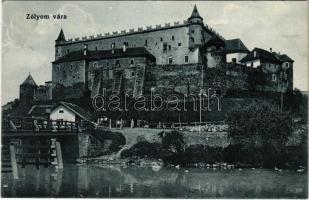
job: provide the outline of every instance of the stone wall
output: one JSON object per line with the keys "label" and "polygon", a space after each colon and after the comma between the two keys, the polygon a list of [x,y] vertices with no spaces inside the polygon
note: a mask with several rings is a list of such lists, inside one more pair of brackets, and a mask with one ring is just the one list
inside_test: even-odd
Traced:
{"label": "stone wall", "polygon": [[84,60],[79,60],[81,61],[74,61],[61,63],[52,65],[52,82],[54,87],[56,84],[60,84],[66,87],[71,86],[74,84],[79,83],[85,83],[86,79],[86,72],[87,68],[86,64]]}
{"label": "stone wall", "polygon": [[186,65],[159,65],[153,66],[147,70],[146,75],[145,90],[145,94],[150,93],[152,87],[154,89],[154,93],[160,94],[163,96],[167,94],[175,93],[179,93],[186,94],[193,93],[198,94],[201,86],[201,78],[202,66],[197,64],[188,64]]}

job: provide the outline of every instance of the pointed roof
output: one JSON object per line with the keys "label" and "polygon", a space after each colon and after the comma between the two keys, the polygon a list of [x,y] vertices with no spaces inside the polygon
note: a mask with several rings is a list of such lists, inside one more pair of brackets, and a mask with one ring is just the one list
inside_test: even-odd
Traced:
{"label": "pointed roof", "polygon": [[197,9],[196,5],[194,5],[194,8],[191,15],[189,19],[194,18],[201,18],[202,20],[202,18],[199,13]]}
{"label": "pointed roof", "polygon": [[[260,48],[254,48],[249,54],[240,60],[241,63],[247,62],[259,59],[262,61],[260,62],[268,62],[280,64],[282,63],[275,55],[270,52]],[[256,56],[254,56],[254,52],[256,52]]]}
{"label": "pointed roof", "polygon": [[30,73],[27,78],[25,80],[21,85],[30,85],[37,86],[37,85],[31,75]]}
{"label": "pointed roof", "polygon": [[249,53],[249,50],[248,49],[238,37],[237,39],[233,39],[227,40],[225,41],[226,49],[226,53],[231,53],[240,52]]}
{"label": "pointed roof", "polygon": [[64,33],[62,27],[61,30],[57,39],[56,38],[56,42],[61,41],[65,41],[65,38]]}
{"label": "pointed roof", "polygon": [[272,52],[280,61],[285,62],[293,62],[295,61],[288,56],[289,55],[283,54],[279,54],[275,52]]}
{"label": "pointed roof", "polygon": [[61,105],[65,107],[81,118],[87,121],[90,121],[91,117],[90,113],[89,113],[85,110],[79,106],[75,104],[67,102],[61,101],[53,107],[52,110],[52,111],[56,110],[54,109],[58,107]]}

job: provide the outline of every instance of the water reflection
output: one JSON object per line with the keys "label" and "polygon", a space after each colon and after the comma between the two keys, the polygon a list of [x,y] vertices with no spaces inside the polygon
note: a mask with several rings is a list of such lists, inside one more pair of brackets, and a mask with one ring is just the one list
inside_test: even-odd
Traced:
{"label": "water reflection", "polygon": [[38,170],[34,167],[19,168],[20,180],[13,180],[12,175],[8,173],[2,175],[2,196],[9,197],[94,197],[135,198],[139,197],[150,198],[174,198],[178,197],[185,198],[211,198],[215,197],[222,198],[307,198],[307,174],[290,171],[286,171],[280,172],[272,170],[261,169],[240,171],[236,170],[215,171],[206,169],[186,169],[164,168],[155,173],[151,168],[143,167],[132,167],[124,168],[116,166],[95,167],[70,165],[65,165],[63,170],[56,170],[53,168],[42,168]]}

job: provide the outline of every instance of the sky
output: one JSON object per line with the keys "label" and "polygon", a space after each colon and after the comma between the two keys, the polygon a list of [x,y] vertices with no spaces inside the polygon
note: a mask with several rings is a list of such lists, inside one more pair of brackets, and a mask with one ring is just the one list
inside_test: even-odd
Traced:
{"label": "sky", "polygon": [[[43,85],[45,81],[51,81],[51,63],[54,59],[54,49],[55,41],[61,28],[63,28],[66,39],[94,35],[102,33],[125,30],[135,28],[186,20],[190,15],[195,3],[206,24],[213,28],[226,39],[240,38],[247,47],[251,50],[256,47],[274,51],[288,54],[294,61],[294,87],[307,91],[308,87],[308,20],[307,13],[308,5],[307,1],[234,1],[230,2],[220,1],[149,1],[123,2],[117,1],[113,2],[109,1],[87,1],[83,2],[57,1],[48,2],[34,1],[4,1],[2,7],[2,61],[1,65],[2,105],[19,97],[19,86],[30,73],[38,85]],[[68,19],[57,20],[51,19],[34,20],[26,19],[26,14],[33,14],[42,15],[65,14]]]}

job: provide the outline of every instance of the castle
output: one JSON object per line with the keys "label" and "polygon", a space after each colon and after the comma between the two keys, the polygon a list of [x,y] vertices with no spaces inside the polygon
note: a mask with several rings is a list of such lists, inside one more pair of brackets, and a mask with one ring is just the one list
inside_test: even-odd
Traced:
{"label": "castle", "polygon": [[226,40],[204,22],[195,5],[191,16],[183,22],[168,23],[164,25],[148,26],[144,28],[133,29],[87,37],[71,39],[66,39],[62,28],[55,42],[55,59],[52,63],[52,99],[79,98],[88,92],[90,97],[98,96],[105,87],[107,93],[118,94],[123,91],[134,97],[144,94],[149,94],[151,90],[163,95],[174,93],[188,94],[193,93],[198,94],[201,89],[214,88],[222,94],[226,91],[246,91],[251,90],[260,91],[282,92],[293,88],[293,60],[286,55],[257,48],[249,51],[240,39]]}

